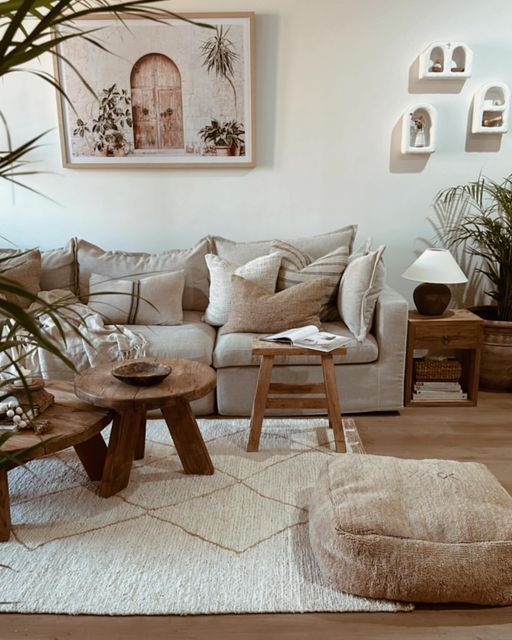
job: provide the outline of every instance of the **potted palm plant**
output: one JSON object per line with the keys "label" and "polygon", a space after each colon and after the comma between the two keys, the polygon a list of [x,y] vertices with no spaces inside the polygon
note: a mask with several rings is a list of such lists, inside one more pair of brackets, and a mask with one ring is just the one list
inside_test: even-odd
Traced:
{"label": "potted palm plant", "polygon": [[512,175],[498,183],[484,177],[472,182],[447,189],[440,193],[437,200],[445,205],[457,204],[467,209],[458,224],[449,231],[451,244],[455,246],[463,244],[465,252],[476,258],[478,271],[489,285],[485,292],[496,304],[470,308],[473,312],[484,319],[484,328],[480,382],[483,388],[512,391]]}

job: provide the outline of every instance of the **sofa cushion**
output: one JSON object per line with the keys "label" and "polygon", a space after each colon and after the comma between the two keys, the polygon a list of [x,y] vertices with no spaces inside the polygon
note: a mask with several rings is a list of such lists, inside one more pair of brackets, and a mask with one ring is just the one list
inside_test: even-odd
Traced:
{"label": "sofa cushion", "polygon": [[92,273],[89,283],[89,297],[88,306],[95,312],[100,314],[106,322],[122,324],[173,325],[181,324],[183,319],[182,299],[185,279],[184,271],[176,271],[143,277],[139,279],[115,279]]}
{"label": "sofa cushion", "polygon": [[465,602],[489,605],[512,604],[512,499],[484,465],[443,460],[407,460],[389,457],[356,454],[339,456],[331,460],[322,471],[311,497],[310,510],[310,540],[315,557],[323,574],[329,582],[341,590],[365,597],[428,602]]}
{"label": "sofa cushion", "polygon": [[282,258],[276,254],[271,254],[259,257],[243,265],[238,265],[213,254],[207,254],[206,260],[210,275],[209,303],[204,316],[204,320],[214,326],[223,326],[228,320],[231,309],[232,289],[231,276],[235,274],[258,284],[270,293],[274,293],[276,286],[276,282]]}
{"label": "sofa cushion", "polygon": [[[39,250],[21,251],[6,249],[2,249],[0,253],[2,259],[0,263],[0,275],[4,278],[10,280],[14,284],[24,288],[32,295],[37,295],[40,290],[41,262],[41,255]],[[13,303],[25,309],[31,305],[32,301],[26,297],[18,295],[14,293],[4,291],[2,295],[8,302]]]}
{"label": "sofa cushion", "polygon": [[385,248],[382,244],[377,249],[350,261],[344,273],[339,287],[337,304],[340,316],[358,340],[363,341],[366,337],[371,328],[376,302],[385,285],[385,269],[382,258]]}
{"label": "sofa cushion", "polygon": [[329,287],[329,279],[321,278],[272,294],[256,284],[237,275],[232,275],[232,301],[231,310],[228,322],[220,329],[221,333],[247,332],[251,331],[272,333],[307,325],[320,326],[319,312]]}
{"label": "sofa cushion", "polygon": [[320,313],[320,320],[331,320],[339,318],[336,304],[336,298],[342,274],[346,267],[349,260],[348,247],[343,246],[315,260],[311,256],[288,243],[275,239],[272,243],[272,249],[282,257],[277,284],[277,290],[279,291],[316,278],[325,277],[329,278],[330,286]]}
{"label": "sofa cushion", "polygon": [[106,251],[84,240],[79,240],[77,247],[77,258],[79,273],[79,294],[83,301],[87,300],[89,293],[89,281],[91,274],[95,273],[113,278],[129,278],[138,279],[140,276],[172,271],[185,270],[185,286],[183,296],[183,309],[205,311],[208,301],[209,275],[204,256],[209,252],[209,240],[204,239],[191,249],[179,250],[171,250],[159,254],[139,253],[119,251]]}
{"label": "sofa cushion", "polygon": [[[218,336],[215,346],[213,357],[213,364],[215,368],[243,366],[259,366],[259,357],[251,357],[251,346],[253,338],[262,335],[255,333],[233,333]],[[375,337],[369,334],[363,342],[358,342],[345,325],[341,321],[322,323],[322,330],[351,339],[346,345],[347,354],[343,356],[333,356],[335,364],[343,364],[368,363],[376,361],[378,357],[378,346]],[[274,358],[274,365],[320,365],[319,356],[311,356],[278,356]]]}
{"label": "sofa cushion", "polygon": [[[347,247],[350,254],[352,250],[354,240],[357,230],[357,225],[350,225],[328,233],[318,235],[286,240],[292,245],[305,252],[315,259],[343,246]],[[212,244],[212,252],[225,259],[238,264],[243,264],[257,257],[270,253],[272,249],[272,240],[249,242],[237,242],[218,236],[211,236],[210,240]]]}
{"label": "sofa cushion", "polygon": [[156,356],[161,357],[184,358],[211,365],[216,333],[216,329],[201,321],[202,313],[193,311],[184,311],[183,324],[172,326],[162,326],[130,325],[130,330],[143,336],[147,342],[145,352],[148,357]]}
{"label": "sofa cushion", "polygon": [[66,289],[76,293],[78,290],[78,278],[76,258],[76,239],[72,238],[65,246],[56,249],[41,251],[42,268],[40,285],[42,291],[48,291],[58,289]]}

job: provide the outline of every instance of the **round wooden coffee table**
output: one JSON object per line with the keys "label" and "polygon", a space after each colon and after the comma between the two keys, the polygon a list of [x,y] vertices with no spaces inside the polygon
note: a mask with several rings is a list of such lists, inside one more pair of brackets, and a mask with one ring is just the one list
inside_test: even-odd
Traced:
{"label": "round wooden coffee table", "polygon": [[[33,431],[16,432],[2,447],[2,451],[11,454],[16,454],[22,450],[38,445],[38,448],[23,457],[23,461],[28,461],[54,453],[73,446],[91,480],[100,480],[102,477],[107,448],[100,432],[111,422],[113,414],[110,410],[95,408],[79,400],[75,395],[71,383],[47,382],[46,389],[55,396],[55,403],[42,413],[40,417],[50,421],[51,430],[43,435],[36,435]],[[0,469],[0,541],[8,541],[11,527],[7,471],[15,466],[9,464]]]}
{"label": "round wooden coffee table", "polygon": [[78,397],[95,406],[111,409],[115,412],[99,494],[108,498],[128,485],[133,459],[144,458],[146,415],[148,410],[161,409],[185,472],[190,474],[209,475],[214,474],[214,468],[189,403],[204,396],[216,387],[216,373],[209,366],[189,360],[162,358],[143,358],[147,361],[163,363],[172,367],[170,375],[160,384],[149,387],[135,387],[117,380],[111,375],[112,363],[89,369],[75,378],[75,392]]}

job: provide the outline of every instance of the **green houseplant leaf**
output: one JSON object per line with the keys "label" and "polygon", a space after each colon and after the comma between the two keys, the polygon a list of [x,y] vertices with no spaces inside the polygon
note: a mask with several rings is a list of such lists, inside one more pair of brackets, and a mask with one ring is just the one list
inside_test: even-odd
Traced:
{"label": "green houseplant leaf", "polygon": [[467,207],[467,211],[458,224],[449,231],[450,237],[449,241],[452,246],[464,244],[466,252],[481,259],[481,266],[477,269],[489,280],[490,288],[485,292],[497,302],[497,320],[512,321],[512,177],[509,176],[499,183],[484,177],[470,183],[453,187],[443,191],[437,197],[437,201],[447,205],[458,203]]}

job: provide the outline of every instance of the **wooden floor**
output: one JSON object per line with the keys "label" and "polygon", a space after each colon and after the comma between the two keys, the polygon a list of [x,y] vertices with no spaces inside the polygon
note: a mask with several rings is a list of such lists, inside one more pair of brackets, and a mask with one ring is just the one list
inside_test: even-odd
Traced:
{"label": "wooden floor", "polygon": [[[116,617],[29,615],[0,614],[0,639],[61,640],[133,640],[143,638],[150,640],[167,640],[171,638],[221,640],[264,639],[297,640],[318,638],[323,640],[372,639],[387,640],[512,640],[512,608],[484,608],[446,605],[442,607],[420,607],[409,613],[233,615],[184,617]],[[484,462],[512,494],[512,394],[481,393],[479,407],[407,408],[398,416],[356,416],[358,427],[368,453],[417,458],[437,457]]]}

